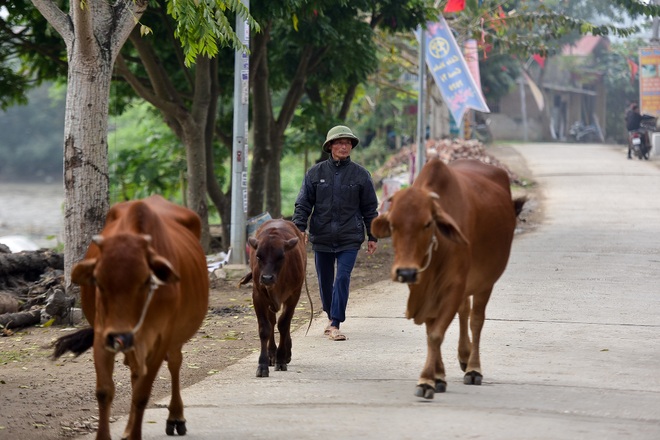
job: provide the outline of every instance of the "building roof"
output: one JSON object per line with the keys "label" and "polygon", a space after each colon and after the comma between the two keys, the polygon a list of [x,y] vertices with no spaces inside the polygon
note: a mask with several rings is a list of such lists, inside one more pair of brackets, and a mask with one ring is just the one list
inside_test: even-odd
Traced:
{"label": "building roof", "polygon": [[562,49],[562,55],[575,56],[588,56],[594,53],[598,49],[608,49],[610,44],[610,40],[606,37],[589,35],[586,35],[572,44],[567,44]]}

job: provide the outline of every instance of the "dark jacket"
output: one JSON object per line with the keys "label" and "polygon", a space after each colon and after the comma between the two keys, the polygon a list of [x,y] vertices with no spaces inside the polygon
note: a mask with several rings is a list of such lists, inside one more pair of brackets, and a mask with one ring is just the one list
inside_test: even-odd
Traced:
{"label": "dark jacket", "polygon": [[365,168],[351,161],[350,157],[342,161],[336,161],[331,158],[315,165],[307,172],[296,201],[292,220],[302,232],[306,232],[309,218],[309,239],[315,251],[328,252],[336,252],[353,249],[359,249],[365,238],[365,231],[370,241],[378,241],[371,234],[370,226],[372,221],[377,215],[378,201],[370,174]]}
{"label": "dark jacket", "polygon": [[638,130],[640,129],[641,121],[643,120],[643,116],[639,113],[631,110],[626,116],[626,125],[628,131]]}

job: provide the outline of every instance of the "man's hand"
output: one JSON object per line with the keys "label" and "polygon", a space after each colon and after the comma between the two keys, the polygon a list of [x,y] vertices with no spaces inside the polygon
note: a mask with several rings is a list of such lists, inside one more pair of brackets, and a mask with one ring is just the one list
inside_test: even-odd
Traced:
{"label": "man's hand", "polygon": [[368,241],[368,245],[366,253],[369,255],[374,254],[377,248],[377,242],[373,241]]}

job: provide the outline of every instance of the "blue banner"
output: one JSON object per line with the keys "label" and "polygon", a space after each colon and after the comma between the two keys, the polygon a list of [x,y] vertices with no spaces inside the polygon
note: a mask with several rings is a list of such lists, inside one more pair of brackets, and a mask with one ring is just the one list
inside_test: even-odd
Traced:
{"label": "blue banner", "polygon": [[427,29],[424,33],[425,37],[426,51],[425,56],[427,65],[455,121],[460,125],[465,112],[470,108],[483,112],[490,112],[490,111],[482,96],[480,86],[476,84],[469,70],[466,62],[444,17],[440,17],[440,21],[436,23],[427,23]]}

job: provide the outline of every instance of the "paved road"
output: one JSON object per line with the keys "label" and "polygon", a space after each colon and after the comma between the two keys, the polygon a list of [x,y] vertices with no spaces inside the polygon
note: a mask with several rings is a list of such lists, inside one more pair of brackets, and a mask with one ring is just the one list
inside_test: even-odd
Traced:
{"label": "paved road", "polygon": [[[408,289],[386,281],[353,293],[344,329],[350,340],[343,342],[330,342],[321,335],[324,321],[316,320],[307,337],[302,330],[294,334],[293,359],[288,372],[271,372],[271,378],[255,379],[256,354],[184,391],[190,439],[526,439],[660,439],[660,171],[654,162],[627,161],[621,148],[591,145],[532,144],[512,147],[524,159],[544,193],[544,223],[535,230],[516,236],[508,269],[496,287],[490,302],[482,342],[483,386],[464,386],[456,358],[457,324],[453,324],[443,347],[449,390],[427,402],[412,395],[425,355],[424,330],[403,318]],[[145,439],[164,439],[165,407],[146,411]],[[125,424],[124,417],[112,425],[115,438],[120,436]],[[514,155],[505,154],[503,160],[517,160]]]}

